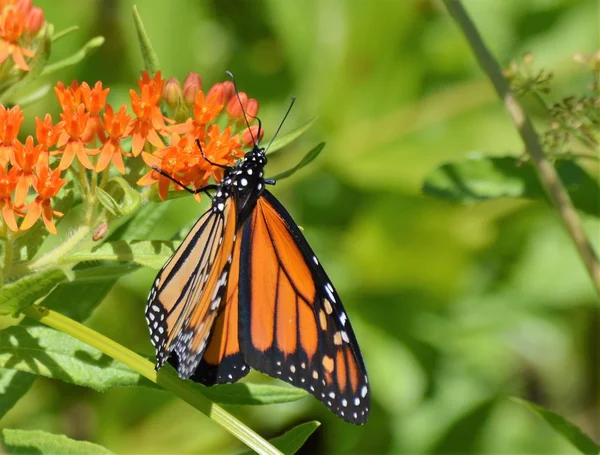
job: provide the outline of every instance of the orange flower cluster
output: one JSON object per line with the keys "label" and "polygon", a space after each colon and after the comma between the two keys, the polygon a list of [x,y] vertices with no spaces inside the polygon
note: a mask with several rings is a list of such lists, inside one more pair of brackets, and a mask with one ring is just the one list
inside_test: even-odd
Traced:
{"label": "orange flower cluster", "polygon": [[[76,162],[81,174],[86,169],[96,173],[107,171],[111,162],[122,175],[126,172],[123,156],[141,156],[148,166],[154,166],[169,174],[183,184],[198,187],[206,184],[211,177],[217,182],[222,178],[223,170],[205,160],[195,141],[200,140],[202,151],[211,162],[222,165],[230,165],[243,154],[241,150],[243,144],[252,145],[254,139],[259,140],[257,125],[247,129],[243,115],[245,111],[251,120],[258,112],[258,102],[241,92],[237,98],[232,82],[216,83],[206,94],[202,91],[200,77],[193,72],[186,78],[182,90],[178,81],[172,78],[167,84],[159,72],[152,78],[144,71],[138,83],[139,91],[130,90],[133,115],[128,115],[126,105],[117,110],[106,102],[109,91],[98,81],[92,88],[85,82],[80,85],[75,80],[69,87],[58,82],[55,92],[62,110],[60,121],[54,124],[48,113],[43,120],[36,117],[35,139],[29,135],[23,144],[17,139],[24,117],[18,105],[8,110],[0,104],[0,212],[5,225],[13,231],[29,229],[41,216],[49,232],[56,234],[54,217],[63,215],[53,210],[51,200],[66,182],[60,175]],[[158,183],[158,194],[164,201],[172,183],[177,191],[183,188],[152,169],[137,182],[142,186]],[[131,153],[127,153],[122,147],[123,138],[131,138]],[[165,116],[161,108],[162,102],[174,115]],[[31,187],[35,192],[35,198],[26,203]],[[227,124],[222,130],[217,122],[222,120]],[[18,227],[17,217],[25,218]],[[180,124],[170,117],[180,118]]]}
{"label": "orange flower cluster", "polygon": [[22,70],[29,71],[29,67],[24,57],[32,57],[35,53],[31,48],[35,34],[38,32],[44,23],[44,14],[41,8],[32,6],[32,0],[0,0],[0,66],[11,56],[15,65]]}
{"label": "orange flower cluster", "polygon": [[[223,177],[223,169],[212,165],[204,159],[197,145],[196,140],[200,141],[203,153],[210,162],[221,165],[232,165],[237,158],[243,157],[242,145],[252,145],[252,138],[256,138],[258,131],[256,126],[251,127],[249,131],[245,124],[243,110],[251,120],[257,115],[259,106],[257,100],[248,98],[245,93],[240,92],[238,101],[233,83],[229,81],[215,84],[205,93],[201,88],[201,78],[195,73],[190,73],[184,82],[182,90],[178,80],[172,77],[166,85],[158,73],[152,81],[142,78],[142,82],[154,85],[147,89],[141,85],[142,94],[141,99],[134,90],[130,92],[133,109],[137,116],[137,125],[134,129],[139,135],[138,140],[134,134],[132,152],[136,156],[140,153],[146,140],[159,149],[153,153],[143,152],[142,157],[148,166],[156,167],[169,174],[183,184],[197,188],[207,184],[211,177],[217,182]],[[194,113],[182,123],[175,125],[165,125],[156,104],[158,93],[162,93],[163,98],[171,109],[175,111],[184,106]],[[165,200],[171,184],[178,190],[183,189],[162,174],[152,170],[137,181],[139,185],[144,186],[158,183],[158,192],[161,199]],[[222,131],[217,122],[226,114],[227,125]],[[168,146],[164,146],[159,135],[154,132],[167,137]],[[241,136],[233,132],[243,129]]]}
{"label": "orange flower cluster", "polygon": [[[48,148],[39,138],[50,141],[57,137],[55,128],[51,126],[51,119],[48,114],[44,122],[37,120],[36,125],[36,135],[39,144],[35,146],[33,136],[28,136],[23,145],[17,138],[18,133],[23,120],[23,115],[18,105],[8,110],[0,104],[0,210],[5,224],[13,231],[19,230],[15,216],[24,216],[25,218],[21,224],[23,230],[30,228],[41,216],[47,228],[51,233],[56,234],[56,229],[53,218],[63,214],[52,209],[51,200],[66,182],[60,175],[60,169],[51,170],[49,166],[49,153]],[[30,187],[33,187],[37,194],[33,201],[25,203]]]}

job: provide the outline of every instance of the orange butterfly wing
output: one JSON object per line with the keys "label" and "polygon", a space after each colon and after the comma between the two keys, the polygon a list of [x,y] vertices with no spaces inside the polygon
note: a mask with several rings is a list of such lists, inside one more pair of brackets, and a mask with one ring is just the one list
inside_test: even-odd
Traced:
{"label": "orange butterfly wing", "polygon": [[233,198],[228,198],[222,210],[211,208],[199,219],[177,250],[158,274],[149,295],[146,311],[146,318],[151,334],[151,340],[156,349],[157,359],[156,369],[160,368],[168,358],[176,367],[181,378],[189,378],[195,371],[207,346],[209,336],[226,290],[235,240],[236,218],[235,202]]}
{"label": "orange butterfly wing", "polygon": [[360,424],[367,420],[370,403],[370,394],[365,366],[353,331],[339,297],[316,257],[297,226],[282,205],[265,189],[243,229],[240,262],[239,324],[240,342],[246,363],[257,370],[309,391],[345,421]]}

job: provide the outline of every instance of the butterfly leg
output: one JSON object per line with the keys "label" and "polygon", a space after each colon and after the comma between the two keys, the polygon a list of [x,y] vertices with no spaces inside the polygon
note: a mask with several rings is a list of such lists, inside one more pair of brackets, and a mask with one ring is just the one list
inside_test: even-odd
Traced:
{"label": "butterfly leg", "polygon": [[199,149],[204,160],[208,162],[210,165],[224,169],[228,169],[228,166],[215,163],[208,159],[204,152],[199,139],[196,138],[196,142],[197,146]]}
{"label": "butterfly leg", "polygon": [[209,185],[206,185],[196,189],[191,189],[186,186],[181,182],[176,179],[156,166],[152,166],[152,169],[175,183],[191,194],[197,194],[201,192],[205,192],[212,200],[212,196],[206,191],[212,190],[216,190],[218,186],[213,184]]}
{"label": "butterfly leg", "polygon": [[265,178],[264,183],[270,185],[275,185],[276,183],[277,182],[273,179],[266,179]]}

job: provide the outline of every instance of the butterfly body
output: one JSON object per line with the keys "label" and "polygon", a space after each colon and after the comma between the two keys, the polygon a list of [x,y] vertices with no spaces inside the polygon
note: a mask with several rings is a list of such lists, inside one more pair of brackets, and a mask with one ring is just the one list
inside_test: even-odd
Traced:
{"label": "butterfly body", "polygon": [[250,367],[310,392],[344,420],[359,424],[366,422],[370,404],[370,395],[365,367],[356,339],[338,295],[314,253],[287,211],[265,187],[264,170],[267,160],[264,149],[256,146],[233,166],[226,168],[223,179],[215,188],[211,206],[196,223],[181,245],[160,271],[149,294],[146,318],[157,354],[156,369],[160,368],[167,360],[176,368],[180,377],[209,385],[234,382],[246,375]]}

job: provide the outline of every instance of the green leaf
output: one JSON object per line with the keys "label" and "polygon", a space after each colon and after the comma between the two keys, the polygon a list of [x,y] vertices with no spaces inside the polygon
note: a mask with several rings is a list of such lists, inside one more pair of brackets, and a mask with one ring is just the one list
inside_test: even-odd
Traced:
{"label": "green leaf", "polygon": [[29,274],[14,282],[5,285],[0,288],[0,315],[13,314],[29,306],[39,299],[50,293],[54,287],[66,279],[65,273],[58,269],[53,269],[45,271]]}
{"label": "green leaf", "polygon": [[511,396],[511,400],[525,407],[532,411],[544,420],[558,433],[570,442],[576,448],[582,453],[588,455],[598,455],[600,452],[600,446],[596,445],[594,441],[582,432],[581,430],[561,416],[554,412],[543,408],[526,400]]}
{"label": "green leaf", "polygon": [[114,216],[118,217],[131,215],[138,211],[141,206],[141,196],[136,190],[132,188],[126,180],[121,177],[114,177],[106,184],[106,191],[101,188],[96,188],[96,196],[102,205]]}
{"label": "green leaf", "polygon": [[301,160],[296,166],[276,175],[271,179],[278,181],[289,177],[295,173],[299,170],[311,163],[320,154],[324,147],[326,143],[322,142],[308,152]]}
{"label": "green leaf", "polygon": [[51,91],[52,88],[50,84],[45,84],[33,91],[16,99],[15,99],[14,103],[19,105],[22,108],[27,106],[36,102],[42,98]]}
{"label": "green leaf", "polygon": [[40,325],[24,327],[20,325],[7,328],[0,332],[0,368],[5,368],[61,380],[70,383],[91,388],[97,391],[103,391],[116,386],[150,385],[150,382],[123,364],[114,360],[96,349],[62,332]]}
{"label": "green leaf", "polygon": [[14,370],[4,369],[0,368],[0,421],[4,416],[16,403],[24,394],[28,392],[36,378],[34,375],[29,374]]}
{"label": "green leaf", "polygon": [[109,193],[100,188],[96,188],[96,196],[100,203],[114,216],[119,216],[119,209],[118,204]]}
{"label": "green leaf", "polygon": [[136,6],[133,6],[133,17],[138,39],[144,62],[145,69],[152,75],[160,70],[160,64],[156,53],[153,48],[142,21]]}
{"label": "green leaf", "polygon": [[56,33],[52,34],[52,42],[54,43],[65,37],[71,33],[79,29],[79,26],[75,25],[67,28]]}
{"label": "green leaf", "polygon": [[41,455],[46,454],[51,455],[55,454],[68,455],[109,455],[113,453],[101,446],[88,442],[71,439],[63,435],[58,435],[42,431],[34,430],[0,429],[0,441],[8,453],[15,455]]}
{"label": "green leaf", "polygon": [[[274,438],[269,441],[271,444],[282,452],[287,455],[291,455],[297,452],[303,445],[310,436],[320,426],[320,422],[316,421],[311,421],[299,425],[288,431],[282,435]],[[254,452],[246,452],[242,455],[251,454]]]}
{"label": "green leaf", "polygon": [[304,398],[307,394],[304,390],[293,387],[263,384],[247,383],[238,383],[218,385],[210,387],[205,387],[198,384],[201,393],[211,400],[219,404],[236,405],[263,405],[292,402]]}
{"label": "green leaf", "polygon": [[118,211],[120,215],[125,216],[131,215],[138,211],[141,206],[141,198],[140,193],[133,188],[124,178],[118,176],[113,178],[107,183],[106,192],[111,196],[113,200],[117,202]]}
{"label": "green leaf", "polygon": [[86,250],[78,251],[67,256],[61,259],[61,263],[65,264],[76,262],[99,260],[111,260],[132,262],[158,270],[163,266],[165,262],[173,253],[176,247],[174,242],[166,241],[133,241],[118,240],[113,242],[106,242],[99,246]]}
{"label": "green leaf", "polygon": [[279,150],[292,142],[307,131],[310,127],[314,124],[318,117],[314,117],[306,122],[302,125],[283,136],[281,136],[275,139],[269,148],[268,152],[271,154],[276,151]]}
{"label": "green leaf", "polygon": [[45,66],[42,72],[42,75],[50,74],[54,72],[77,64],[93,52],[103,44],[105,40],[103,36],[97,36],[88,41],[84,46],[72,55],[56,62]]}
{"label": "green leaf", "polygon": [[[426,177],[423,187],[423,192],[429,195],[460,202],[466,203],[506,197],[514,197],[538,200],[547,200],[546,195],[531,164],[527,162],[521,162],[517,157],[492,157],[478,156],[462,161],[444,164],[432,172]],[[587,171],[572,160],[557,160],[554,165],[575,206],[582,211],[595,216],[600,216],[600,205],[599,201],[600,185]]]}

